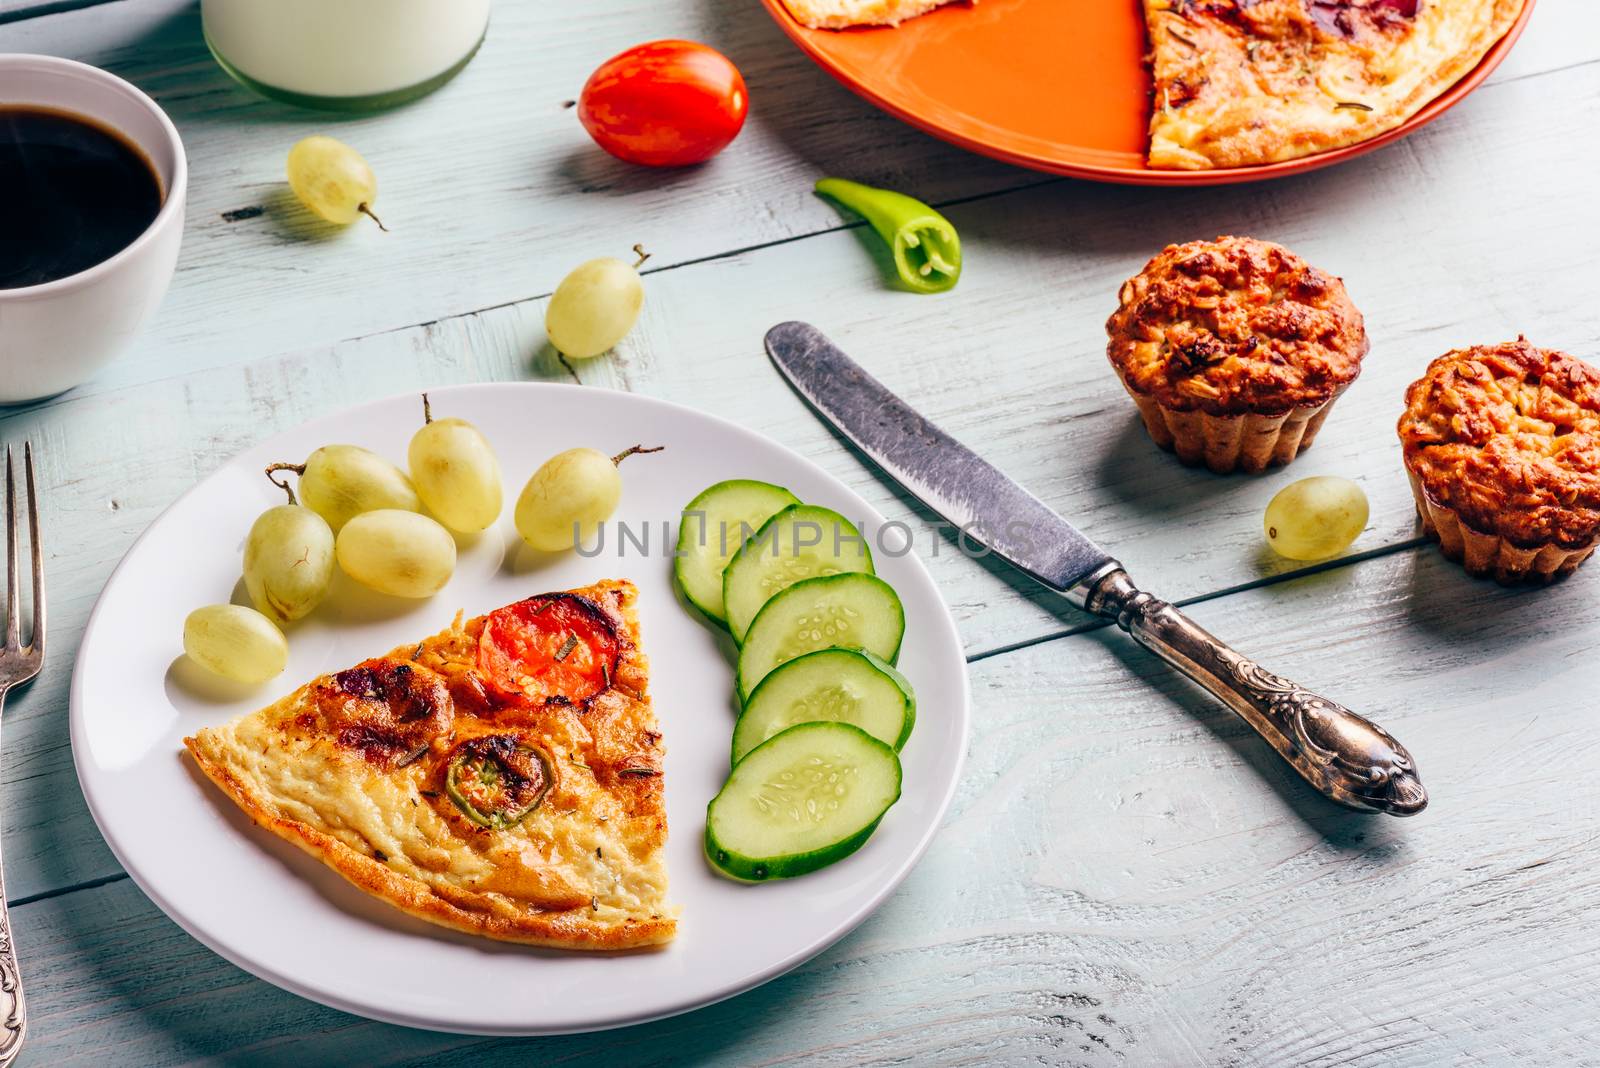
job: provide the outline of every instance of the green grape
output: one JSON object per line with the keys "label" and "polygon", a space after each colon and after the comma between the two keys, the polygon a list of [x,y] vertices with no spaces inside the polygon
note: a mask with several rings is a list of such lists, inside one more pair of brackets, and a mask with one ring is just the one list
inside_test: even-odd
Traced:
{"label": "green grape", "polygon": [[283,634],[266,616],[249,608],[230,604],[219,604],[198,608],[189,614],[184,623],[183,643],[185,651],[190,658],[212,672],[235,681],[253,684],[263,682],[279,674],[287,664],[288,646]]}
{"label": "green grape", "polygon": [[548,302],[545,324],[550,342],[563,356],[576,359],[585,359],[600,355],[614,347],[632,330],[644,301],[643,286],[636,267],[610,257],[587,261],[568,274],[560,283]]}
{"label": "green grape", "polygon": [[334,539],[332,530],[319,514],[298,504],[293,491],[286,483],[271,479],[288,494],[288,503],[271,508],[257,518],[246,539],[243,557],[243,574],[249,595],[258,610],[280,625],[305,616],[323,600],[331,581],[334,563]]}
{"label": "green grape", "polygon": [[290,150],[287,160],[287,177],[293,193],[309,210],[329,222],[344,225],[354,222],[360,214],[366,214],[386,230],[371,208],[378,192],[375,175],[365,159],[353,148],[333,138],[314,134],[299,141]]}
{"label": "green grape", "polygon": [[339,532],[336,541],[336,555],[341,568],[353,579],[379,592],[405,598],[427,598],[438,592],[450,579],[456,563],[456,545],[450,533],[436,521],[415,512],[392,509],[381,509],[356,516]]}
{"label": "green grape", "polygon": [[421,510],[421,502],[409,477],[396,466],[366,448],[350,445],[329,445],[317,449],[300,465],[281,463],[270,465],[267,471],[291,470],[299,474],[299,492],[304,505],[323,517],[336,535],[353,516],[377,509]]}
{"label": "green grape", "polygon": [[613,513],[620,498],[622,485],[617,466],[631,454],[661,451],[635,446],[612,458],[592,448],[576,448],[557,454],[535,471],[522,491],[515,509],[514,520],[518,532],[531,547],[543,551],[561,551],[592,539],[598,525]]}
{"label": "green grape", "polygon": [[501,513],[503,495],[500,466],[485,436],[470,423],[457,418],[432,419],[427,394],[423,394],[425,423],[414,435],[407,450],[410,473],[421,501],[447,528],[464,533],[476,533],[488,528]]}
{"label": "green grape", "polygon": [[1349,479],[1333,476],[1316,476],[1294,482],[1277,493],[1267,506],[1264,516],[1264,528],[1269,544],[1279,555],[1296,560],[1318,560],[1338,554],[1350,545],[1365,528],[1369,515],[1368,499],[1360,486]]}

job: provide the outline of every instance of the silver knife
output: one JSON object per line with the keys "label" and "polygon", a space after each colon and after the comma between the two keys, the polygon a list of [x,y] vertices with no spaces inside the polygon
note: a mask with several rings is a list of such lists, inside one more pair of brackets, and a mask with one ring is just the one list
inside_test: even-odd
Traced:
{"label": "silver knife", "polygon": [[1317,695],[1239,655],[1170,604],[1138,589],[1117,561],[1033,495],[908,406],[808,323],[788,322],[773,327],[764,339],[768,354],[785,378],[822,416],[901,485],[976,541],[1087,612],[1112,620],[1138,642],[1209,691],[1249,723],[1313,788],[1332,800],[1355,809],[1405,816],[1421,812],[1428,798],[1409,752],[1388,731],[1333,701]]}

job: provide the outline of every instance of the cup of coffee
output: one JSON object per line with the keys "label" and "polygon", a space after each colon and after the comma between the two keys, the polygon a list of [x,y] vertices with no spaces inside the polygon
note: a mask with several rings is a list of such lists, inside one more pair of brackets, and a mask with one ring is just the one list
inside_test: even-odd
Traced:
{"label": "cup of coffee", "polygon": [[66,59],[41,55],[0,54],[0,404],[19,404],[58,394],[88,379],[128,344],[164,296],[173,275],[182,233],[187,181],[186,157],[176,128],[155,102],[133,85],[101,69]]}

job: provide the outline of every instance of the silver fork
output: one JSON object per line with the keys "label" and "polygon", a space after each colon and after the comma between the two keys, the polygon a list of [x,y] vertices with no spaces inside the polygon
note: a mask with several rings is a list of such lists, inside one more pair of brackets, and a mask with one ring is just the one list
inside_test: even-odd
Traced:
{"label": "silver fork", "polygon": [[[10,688],[33,679],[40,671],[45,650],[46,612],[36,490],[31,443],[24,443],[29,537],[32,559],[33,625],[30,643],[24,647],[21,641],[19,542],[14,467],[11,447],[7,445],[5,491],[7,555],[6,620],[4,644],[0,649],[0,710]],[[3,867],[0,867],[0,1014],[0,1068],[8,1068],[18,1056],[25,1040],[27,1021],[25,1000],[5,898]]]}

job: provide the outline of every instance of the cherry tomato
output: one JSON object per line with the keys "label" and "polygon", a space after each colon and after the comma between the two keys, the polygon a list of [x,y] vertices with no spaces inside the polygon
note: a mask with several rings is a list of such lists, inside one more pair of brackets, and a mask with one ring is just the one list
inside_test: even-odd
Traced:
{"label": "cherry tomato", "polygon": [[706,161],[723,149],[741,130],[749,104],[744,80],[732,62],[712,48],[686,40],[663,40],[636,46],[606,61],[591,76],[580,95],[578,115],[586,130],[605,151],[623,160],[651,166],[682,166]]}
{"label": "cherry tomato", "polygon": [[621,647],[612,620],[593,602],[573,594],[558,594],[533,597],[490,613],[479,640],[478,669],[491,686],[507,698],[541,703],[555,697],[577,704],[610,687]]}

